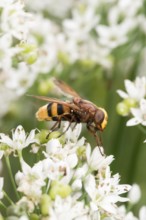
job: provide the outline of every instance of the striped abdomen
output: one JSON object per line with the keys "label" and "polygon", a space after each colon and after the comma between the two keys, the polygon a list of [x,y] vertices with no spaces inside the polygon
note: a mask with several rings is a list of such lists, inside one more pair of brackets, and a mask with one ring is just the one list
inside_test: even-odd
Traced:
{"label": "striped abdomen", "polygon": [[[62,104],[56,103],[52,103],[54,102],[50,103],[46,105],[45,105],[40,108],[39,109],[36,114],[36,118],[40,121],[45,120],[49,120],[58,121],[61,117],[61,120],[68,120],[68,116],[69,118],[70,116],[71,109],[67,106]],[[66,115],[66,119],[65,117]]]}

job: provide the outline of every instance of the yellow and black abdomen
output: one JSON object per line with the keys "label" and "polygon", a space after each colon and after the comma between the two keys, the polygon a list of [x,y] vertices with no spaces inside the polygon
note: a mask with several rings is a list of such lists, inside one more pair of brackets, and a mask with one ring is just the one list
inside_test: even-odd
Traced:
{"label": "yellow and black abdomen", "polygon": [[50,103],[41,107],[36,113],[36,117],[39,121],[46,120],[53,121],[57,121],[61,119],[62,120],[68,120],[64,117],[70,115],[71,109],[67,106],[62,104],[56,103],[52,103],[54,102]]}

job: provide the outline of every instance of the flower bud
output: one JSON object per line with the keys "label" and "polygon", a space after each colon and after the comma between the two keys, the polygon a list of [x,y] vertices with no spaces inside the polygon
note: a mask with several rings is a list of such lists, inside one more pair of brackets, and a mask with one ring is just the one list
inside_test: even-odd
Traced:
{"label": "flower bud", "polygon": [[38,139],[41,145],[42,144],[49,142],[48,141],[48,139],[46,138],[49,132],[48,130],[41,130],[40,132],[36,134],[36,139]]}
{"label": "flower bud", "polygon": [[52,186],[51,184],[51,188],[49,194],[51,198],[51,199],[55,200],[55,197],[58,195],[63,198],[65,198],[71,194],[71,187],[69,185],[60,183],[56,181],[53,181]]}
{"label": "flower bud", "polygon": [[49,92],[53,90],[54,85],[52,81],[50,80],[42,80],[39,82],[38,89],[38,93],[43,95],[47,95],[48,93]]}
{"label": "flower bud", "polygon": [[116,110],[119,115],[123,116],[127,116],[129,114],[130,110],[129,106],[125,103],[124,102],[123,100],[122,102],[118,103],[116,107]]}
{"label": "flower bud", "polygon": [[124,99],[124,101],[123,101],[125,105],[126,105],[130,108],[138,106],[137,105],[137,101],[134,99],[129,97],[129,98]]}
{"label": "flower bud", "polygon": [[48,139],[49,140],[58,138],[60,136],[60,132],[58,131],[54,131],[50,133]]}
{"label": "flower bud", "polygon": [[41,198],[40,204],[41,208],[41,211],[42,215],[48,215],[49,213],[49,207],[51,203],[51,199],[49,195],[45,194],[43,194]]}
{"label": "flower bud", "polygon": [[30,44],[25,42],[21,42],[19,45],[20,48],[22,49],[19,54],[20,55],[20,59],[21,59],[27,62],[27,63],[31,65],[32,64],[37,60],[38,55],[36,46],[34,44]]}

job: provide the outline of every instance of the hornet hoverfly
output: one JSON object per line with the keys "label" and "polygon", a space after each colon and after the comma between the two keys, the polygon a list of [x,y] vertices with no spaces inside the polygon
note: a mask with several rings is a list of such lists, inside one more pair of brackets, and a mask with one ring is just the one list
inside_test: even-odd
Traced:
{"label": "hornet hoverfly", "polygon": [[59,128],[61,124],[61,121],[67,121],[70,123],[69,124],[65,132],[67,131],[71,124],[71,123],[75,123],[75,127],[78,123],[86,123],[86,126],[89,131],[93,134],[96,139],[97,143],[99,143],[97,131],[103,131],[107,125],[108,117],[107,113],[104,109],[97,106],[91,102],[87,100],[82,99],[76,91],[74,90],[64,82],[60,80],[56,79],[52,80],[56,86],[67,96],[69,96],[68,95],[72,97],[72,101],[63,101],[59,99],[51,98],[43,96],[31,96],[48,102],[49,103],[45,105],[41,107],[40,107],[36,113],[36,118],[40,121],[46,120],[47,121],[56,121],[52,128],[51,127],[51,132]]}

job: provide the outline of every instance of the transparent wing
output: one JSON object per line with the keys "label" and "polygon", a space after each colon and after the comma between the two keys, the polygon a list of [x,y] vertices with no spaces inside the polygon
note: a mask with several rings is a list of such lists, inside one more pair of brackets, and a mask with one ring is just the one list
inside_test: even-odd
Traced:
{"label": "transparent wing", "polygon": [[42,96],[31,95],[27,95],[27,96],[31,96],[30,97],[45,101],[50,102],[61,104],[69,107],[74,110],[79,110],[79,108],[72,102],[63,101],[59,99],[53,98]]}
{"label": "transparent wing", "polygon": [[71,95],[73,97],[80,97],[78,93],[67,84],[64,82],[55,78],[53,80],[54,83],[66,96]]}

